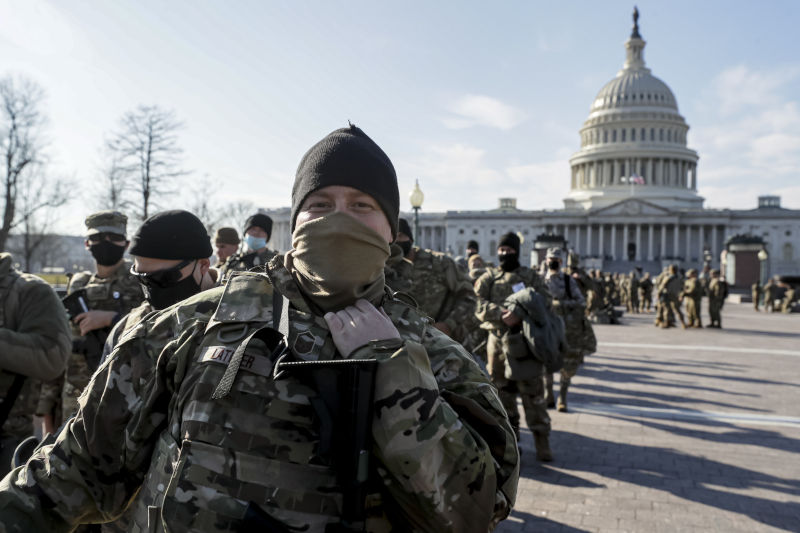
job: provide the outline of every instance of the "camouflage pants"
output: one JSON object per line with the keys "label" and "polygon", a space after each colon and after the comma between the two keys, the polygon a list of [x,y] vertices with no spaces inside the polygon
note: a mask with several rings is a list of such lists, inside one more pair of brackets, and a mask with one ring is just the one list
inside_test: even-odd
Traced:
{"label": "camouflage pants", "polygon": [[564,363],[561,370],[561,383],[563,384],[567,379],[567,382],[576,375],[578,369],[583,362],[584,358],[577,352],[570,351],[564,358]]}
{"label": "camouflage pants", "polygon": [[639,313],[639,304],[638,295],[635,293],[628,294],[627,303],[626,307],[628,312],[635,313]]}
{"label": "camouflage pants", "polygon": [[685,301],[686,303],[686,318],[687,326],[692,327],[702,327],[702,323],[700,315],[700,302],[699,302],[693,298],[689,298],[687,297]]}
{"label": "camouflage pants", "polygon": [[521,397],[526,421],[531,432],[549,434],[551,427],[551,422],[546,406],[544,380],[540,377],[529,380],[510,380],[505,377],[505,355],[502,350],[502,339],[494,333],[490,333],[487,346],[488,368],[491,380],[497,389],[500,400],[508,414],[510,423],[518,435],[520,419],[517,403],[517,396]]}
{"label": "camouflage pants", "polygon": [[709,301],[709,307],[710,321],[711,325],[721,325],[721,309],[722,307],[719,302]]}
{"label": "camouflage pants", "polygon": [[651,308],[652,295],[648,294],[644,291],[639,291],[638,297],[639,299],[639,311],[644,312],[645,310],[649,312]]}

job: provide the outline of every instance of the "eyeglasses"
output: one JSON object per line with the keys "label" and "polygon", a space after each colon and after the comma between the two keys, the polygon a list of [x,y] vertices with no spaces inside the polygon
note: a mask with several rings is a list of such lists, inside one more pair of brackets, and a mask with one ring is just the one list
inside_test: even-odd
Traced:
{"label": "eyeglasses", "polygon": [[101,232],[88,236],[89,242],[94,243],[99,243],[104,240],[108,240],[115,243],[121,243],[126,241],[126,237],[123,235],[113,233],[105,232]]}
{"label": "eyeglasses", "polygon": [[166,288],[174,285],[180,281],[182,277],[180,270],[196,260],[190,259],[181,262],[173,267],[152,272],[137,272],[134,265],[131,266],[130,273],[137,278],[139,282],[148,287],[153,287]]}

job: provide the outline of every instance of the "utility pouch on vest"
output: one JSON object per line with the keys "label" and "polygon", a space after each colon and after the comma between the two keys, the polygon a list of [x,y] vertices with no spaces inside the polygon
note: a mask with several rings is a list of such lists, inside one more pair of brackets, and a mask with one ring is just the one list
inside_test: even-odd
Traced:
{"label": "utility pouch on vest", "polygon": [[61,299],[62,303],[68,313],[70,321],[80,314],[92,310],[89,306],[85,287],[74,291]]}
{"label": "utility pouch on vest", "polygon": [[374,358],[353,360],[303,361],[279,362],[276,366],[276,380],[285,373],[294,375],[317,390],[319,396],[311,400],[320,424],[320,437],[319,456],[333,465],[344,496],[341,522],[327,525],[326,533],[363,531],[365,518],[364,508],[372,442],[372,430],[374,384],[377,362]]}
{"label": "utility pouch on vest", "polygon": [[[84,336],[73,340],[73,353],[81,354],[85,356],[89,369],[93,372],[98,368],[102,354],[104,345],[111,328],[102,328],[104,329],[91,331]],[[60,300],[67,311],[70,321],[82,313],[90,311],[89,301],[86,289],[82,288],[74,291]]]}

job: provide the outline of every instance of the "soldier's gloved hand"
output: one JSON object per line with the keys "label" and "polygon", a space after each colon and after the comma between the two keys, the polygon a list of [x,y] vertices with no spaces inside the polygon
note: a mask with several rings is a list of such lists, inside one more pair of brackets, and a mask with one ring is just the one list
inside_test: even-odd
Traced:
{"label": "soldier's gloved hand", "polygon": [[85,335],[91,331],[104,328],[110,326],[117,313],[113,311],[92,310],[78,315],[72,321],[78,325],[79,325],[81,335]]}
{"label": "soldier's gloved hand", "polygon": [[378,309],[366,300],[358,299],[353,306],[349,306],[335,313],[331,312],[325,314],[324,318],[330,329],[334,343],[341,355],[347,357],[355,350],[371,341],[380,340],[400,339],[400,334],[383,309]]}
{"label": "soldier's gloved hand", "polygon": [[521,319],[510,310],[506,309],[503,309],[503,313],[501,317],[504,323],[508,326],[513,327],[521,323]]}

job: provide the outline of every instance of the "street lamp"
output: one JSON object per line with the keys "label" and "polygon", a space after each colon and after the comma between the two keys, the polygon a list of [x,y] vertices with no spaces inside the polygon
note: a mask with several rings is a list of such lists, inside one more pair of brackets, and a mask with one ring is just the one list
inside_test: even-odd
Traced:
{"label": "street lamp", "polygon": [[766,281],[765,277],[766,273],[766,269],[765,265],[768,258],[768,253],[763,248],[758,252],[757,257],[760,262],[760,275],[759,277],[761,285],[764,285]]}
{"label": "street lamp", "polygon": [[419,212],[424,200],[424,195],[419,187],[418,180],[415,180],[415,186],[409,195],[410,202],[415,214],[414,225],[415,223],[414,232],[414,237],[415,245],[419,247]]}

